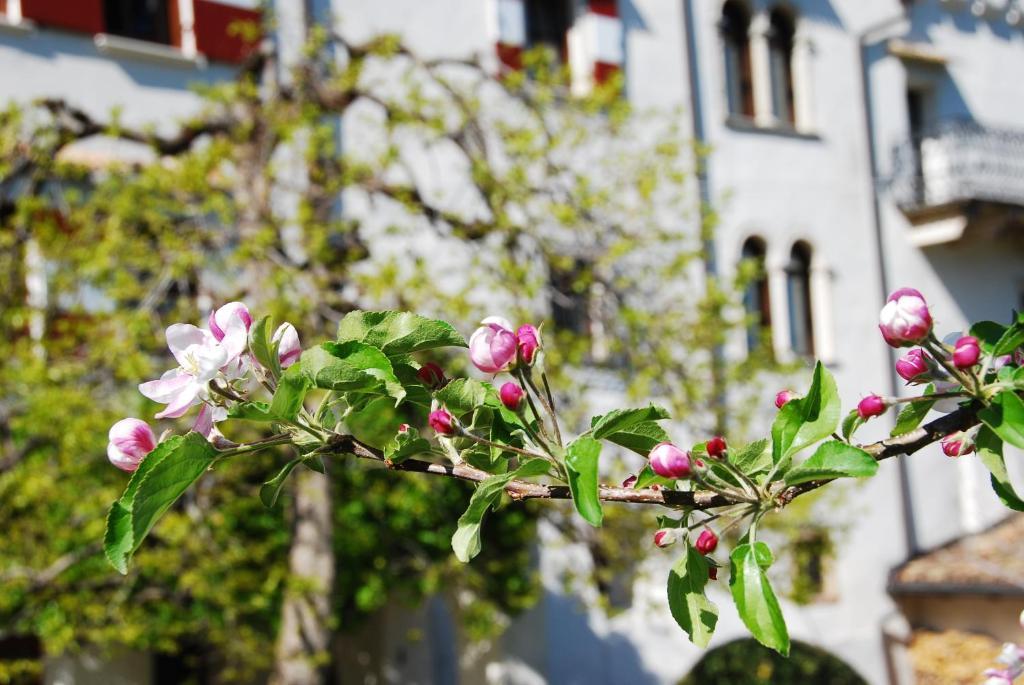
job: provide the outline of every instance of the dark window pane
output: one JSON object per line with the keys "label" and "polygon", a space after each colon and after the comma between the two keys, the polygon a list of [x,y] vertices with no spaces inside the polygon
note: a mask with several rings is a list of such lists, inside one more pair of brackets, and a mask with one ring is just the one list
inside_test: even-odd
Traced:
{"label": "dark window pane", "polygon": [[810,276],[811,253],[809,247],[802,243],[797,243],[792,250],[790,263],[787,267],[787,286],[788,291],[791,347],[793,352],[801,356],[813,357],[814,351],[813,326],[811,307]]}
{"label": "dark window pane", "polygon": [[171,44],[168,0],[104,0],[105,28],[107,33],[156,43]]}
{"label": "dark window pane", "polygon": [[564,62],[567,55],[567,33],[572,24],[572,7],[569,0],[526,0],[525,7],[526,11],[527,37],[527,42],[530,47],[545,45],[551,47]]}

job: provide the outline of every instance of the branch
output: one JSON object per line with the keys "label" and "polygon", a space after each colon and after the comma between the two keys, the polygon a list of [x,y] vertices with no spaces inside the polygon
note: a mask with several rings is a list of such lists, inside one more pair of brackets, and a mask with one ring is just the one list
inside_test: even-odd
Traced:
{"label": "branch", "polygon": [[228,134],[237,126],[237,122],[227,117],[206,120],[197,119],[185,124],[175,137],[162,137],[154,133],[149,133],[103,123],[98,121],[82,109],[69,105],[65,100],[57,98],[46,98],[38,101],[39,105],[49,111],[54,118],[63,123],[62,130],[75,140],[103,134],[148,145],[163,155],[176,155],[187,151],[203,135]]}
{"label": "branch", "polygon": [[[464,463],[455,465],[435,463],[412,459],[394,463],[386,459],[381,451],[358,440],[350,435],[335,434],[329,440],[322,453],[339,455],[346,454],[383,463],[389,470],[430,474],[474,482],[481,482],[494,475]],[[879,461],[892,457],[909,455],[953,432],[969,428],[977,424],[977,407],[971,406],[953,412],[907,434],[873,443],[861,447]],[[599,497],[602,501],[658,505],[676,508],[682,507],[706,510],[737,503],[726,497],[707,491],[683,491],[649,488],[639,489],[599,486]],[[543,484],[513,479],[504,489],[513,500],[540,499],[572,499],[568,486]],[[787,488],[776,499],[781,508],[797,497],[822,487],[834,479],[809,482]]]}

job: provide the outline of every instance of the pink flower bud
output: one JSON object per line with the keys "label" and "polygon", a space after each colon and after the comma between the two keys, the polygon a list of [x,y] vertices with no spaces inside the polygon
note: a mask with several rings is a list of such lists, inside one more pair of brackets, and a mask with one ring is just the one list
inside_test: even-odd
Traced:
{"label": "pink flower bud", "polygon": [[523,362],[529,365],[533,363],[536,352],[541,345],[539,332],[537,328],[530,324],[526,324],[519,327],[516,333],[519,355]]}
{"label": "pink flower bud", "polygon": [[477,368],[486,373],[498,373],[504,370],[515,360],[517,352],[517,340],[508,321],[499,317],[489,317],[483,320],[483,325],[474,332],[469,341],[469,352],[471,361]]}
{"label": "pink flower bud", "polygon": [[500,387],[499,396],[502,403],[509,409],[516,412],[521,406],[524,398],[524,393],[521,387],[517,384],[513,382],[507,382]]}
{"label": "pink flower bud", "polygon": [[157,443],[154,433],[147,423],[135,418],[125,418],[114,424],[108,432],[108,438],[107,455],[112,464],[123,471],[134,472],[143,458],[155,448]]}
{"label": "pink flower bud", "polygon": [[978,339],[972,336],[963,336],[956,341],[952,357],[954,365],[961,370],[976,365],[981,353]]}
{"label": "pink flower bud", "polygon": [[914,348],[909,351],[895,363],[896,370],[900,377],[909,382],[913,382],[917,378],[928,373],[931,369],[929,362],[930,358],[921,348]]}
{"label": "pink flower bud", "polygon": [[441,435],[451,435],[455,433],[455,421],[453,416],[445,409],[440,409],[431,412],[428,418],[428,422],[431,428],[437,433]]}
{"label": "pink flower bud", "polygon": [[405,423],[403,423],[399,425],[397,433],[403,434],[408,432],[410,428],[409,424]]}
{"label": "pink flower bud", "polygon": [[636,475],[630,475],[622,482],[621,487],[624,488],[633,488],[638,480]]}
{"label": "pink flower bud", "polygon": [[677,479],[690,477],[691,471],[690,456],[671,443],[663,442],[655,446],[649,454],[649,459],[652,469],[656,474],[665,478]]}
{"label": "pink flower bud", "polygon": [[704,555],[708,555],[715,551],[718,543],[718,537],[710,530],[705,529],[699,535],[694,545],[697,551]]}
{"label": "pink flower bud", "polygon": [[300,359],[302,351],[298,335],[295,328],[292,324],[285,322],[280,325],[275,331],[272,337],[272,342],[278,344],[278,357],[281,368],[287,368]]}
{"label": "pink flower bud", "polygon": [[893,347],[911,346],[924,340],[932,330],[933,322],[926,302],[920,292],[911,288],[900,288],[892,293],[880,313],[879,328],[886,342]]}
{"label": "pink flower bud", "polygon": [[675,543],[678,539],[679,535],[678,530],[674,529],[659,529],[654,535],[654,544],[660,548],[665,548]]}
{"label": "pink flower bud", "polygon": [[785,389],[778,392],[775,397],[775,404],[776,408],[781,410],[787,403],[799,397],[798,394],[791,390]]}
{"label": "pink flower bud", "polygon": [[957,457],[975,452],[975,446],[972,440],[961,430],[943,437],[940,442],[942,450],[947,457]]}
{"label": "pink flower bud", "polygon": [[725,439],[720,436],[716,436],[707,441],[706,446],[708,456],[715,459],[720,459],[724,457],[727,447]]}
{"label": "pink flower bud", "polygon": [[860,418],[865,420],[883,414],[887,410],[888,406],[883,398],[875,394],[871,394],[861,400],[857,407],[857,412]]}
{"label": "pink flower bud", "polygon": [[437,364],[432,362],[428,362],[421,367],[417,372],[417,376],[423,384],[432,389],[438,389],[444,386],[447,382],[442,368]]}
{"label": "pink flower bud", "polygon": [[708,576],[710,580],[717,580],[718,574],[718,566],[710,565],[708,571]]}

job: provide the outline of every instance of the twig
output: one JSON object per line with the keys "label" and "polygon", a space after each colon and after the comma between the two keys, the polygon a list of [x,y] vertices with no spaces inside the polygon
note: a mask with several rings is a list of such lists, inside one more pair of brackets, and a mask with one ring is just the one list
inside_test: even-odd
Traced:
{"label": "twig", "polygon": [[[380,462],[392,470],[419,473],[425,473],[473,482],[481,482],[494,475],[464,463],[455,465],[434,463],[413,459],[395,463],[386,460],[382,452],[348,435],[334,434],[322,449],[324,454],[351,454],[359,458]],[[877,460],[911,454],[953,432],[977,425],[977,405],[972,405],[958,410],[905,435],[887,439],[861,447]],[[705,510],[741,503],[719,494],[703,490],[695,491],[683,491],[647,488],[640,489],[600,486],[599,497],[602,501],[658,505],[675,508],[684,507]],[[539,499],[571,499],[569,487],[513,480],[506,487],[507,494],[514,500]],[[793,486],[782,491],[775,500],[779,506],[784,506],[797,497],[822,487],[835,479],[826,479]]]}

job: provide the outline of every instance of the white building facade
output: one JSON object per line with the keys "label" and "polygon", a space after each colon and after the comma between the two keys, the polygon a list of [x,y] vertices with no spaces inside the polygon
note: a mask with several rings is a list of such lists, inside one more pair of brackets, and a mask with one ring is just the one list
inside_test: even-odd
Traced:
{"label": "white building facade", "polygon": [[[704,188],[722,215],[716,242],[717,267],[728,272],[744,257],[763,258],[767,277],[751,291],[748,304],[761,318],[778,359],[821,358],[836,376],[847,407],[869,392],[897,394],[892,354],[873,329],[887,290],[915,286],[927,296],[942,330],[957,330],[973,319],[1003,320],[1024,302],[1024,4],[1013,0],[727,0],[320,0],[311,4],[323,16],[336,15],[345,34],[356,39],[382,31],[397,32],[423,55],[478,55],[514,67],[522,50],[541,41],[555,45],[570,66],[576,89],[621,70],[628,98],[641,107],[681,108],[694,135],[712,148]],[[137,4],[87,0],[0,0],[0,101],[58,95],[100,117],[122,105],[126,122],[171,125],[199,105],[187,84],[229,78],[242,50],[219,39],[226,21],[251,17],[257,3],[184,0]],[[632,606],[612,618],[564,594],[556,579],[562,566],[576,562],[573,551],[557,544],[540,556],[545,598],[488,648],[450,649],[454,632],[443,610],[432,604],[414,616],[383,614],[375,629],[397,635],[414,625],[425,629],[426,639],[414,645],[368,646],[370,665],[339,655],[343,682],[446,683],[675,683],[703,656],[674,624],[663,602],[666,558],[653,560],[648,578],[637,581]],[[976,459],[948,460],[936,449],[887,464],[833,515],[845,531],[820,602],[784,606],[793,637],[836,654],[871,683],[908,682],[893,629],[895,606],[886,591],[888,571],[911,555],[992,523],[1003,514]],[[746,635],[723,585],[712,593],[723,612],[711,649]],[[94,682],[64,662],[50,670],[53,683]],[[276,2],[283,18],[304,3]],[[148,682],[149,676],[133,670],[122,682]]]}

